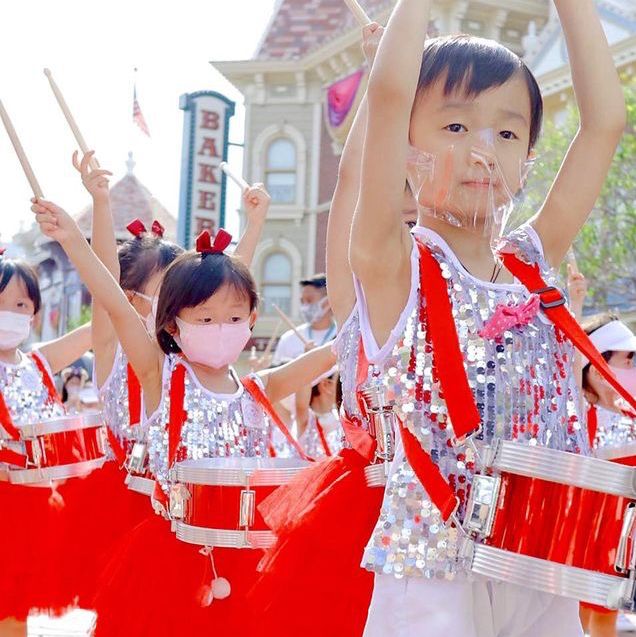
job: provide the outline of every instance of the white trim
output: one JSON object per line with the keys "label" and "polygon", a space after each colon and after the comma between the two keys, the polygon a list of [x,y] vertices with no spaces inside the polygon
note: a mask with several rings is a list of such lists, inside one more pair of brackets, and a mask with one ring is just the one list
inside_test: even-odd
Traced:
{"label": "white trim", "polygon": [[282,213],[282,218],[302,218],[302,212],[305,206],[307,161],[307,141],[300,131],[296,127],[286,124],[273,124],[260,131],[253,140],[251,153],[252,163],[251,178],[252,182],[265,182],[266,154],[269,145],[278,138],[287,138],[295,144],[296,150],[296,197],[294,204],[271,204],[269,218],[277,219],[277,212]]}
{"label": "white trim", "polygon": [[294,292],[303,276],[302,265],[303,261],[301,253],[294,243],[282,237],[274,239],[270,238],[262,240],[258,245],[254,255],[252,268],[259,291],[262,286],[262,272],[265,259],[272,253],[281,252],[290,258],[292,268],[291,277],[291,306],[292,318],[298,317],[299,313],[299,295]]}

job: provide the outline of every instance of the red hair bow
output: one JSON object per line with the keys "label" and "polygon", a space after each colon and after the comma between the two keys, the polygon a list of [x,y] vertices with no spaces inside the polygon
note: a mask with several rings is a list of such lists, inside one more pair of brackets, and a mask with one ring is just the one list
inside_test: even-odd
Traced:
{"label": "red hair bow", "polygon": [[6,252],[6,248],[0,247],[0,256],[1,256]]}
{"label": "red hair bow", "polygon": [[[147,229],[141,220],[137,218],[127,225],[127,229],[131,234],[137,238],[139,238],[142,234],[147,233]],[[151,227],[151,233],[160,238],[163,238],[165,230],[161,223],[155,220]]]}
{"label": "red hair bow", "polygon": [[219,229],[215,236],[213,241],[209,230],[203,230],[198,236],[196,240],[196,249],[199,253],[204,254],[223,253],[226,248],[230,245],[232,239],[232,235],[223,229]]}

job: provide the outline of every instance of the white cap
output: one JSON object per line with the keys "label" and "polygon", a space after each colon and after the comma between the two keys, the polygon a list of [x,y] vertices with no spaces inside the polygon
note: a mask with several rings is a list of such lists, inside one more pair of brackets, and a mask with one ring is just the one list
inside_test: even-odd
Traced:
{"label": "white cap", "polygon": [[[594,331],[590,336],[591,341],[601,353],[612,351],[636,352],[636,337],[626,324],[619,320],[613,320]],[[583,368],[590,362],[586,357],[582,355]]]}

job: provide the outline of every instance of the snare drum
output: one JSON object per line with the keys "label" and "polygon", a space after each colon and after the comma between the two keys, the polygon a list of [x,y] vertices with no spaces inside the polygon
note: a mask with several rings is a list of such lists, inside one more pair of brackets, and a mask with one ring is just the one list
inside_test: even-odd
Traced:
{"label": "snare drum", "polygon": [[473,571],[488,577],[614,609],[635,610],[636,555],[634,540],[636,528],[636,469],[612,462],[513,442],[501,442],[486,450],[488,473],[474,476],[462,528],[471,536],[464,547]]}
{"label": "snare drum", "polygon": [[259,504],[279,486],[286,484],[309,464],[299,459],[267,458],[211,458],[213,459],[187,460],[176,464],[171,471],[170,515],[173,529],[178,539],[188,543],[214,547],[264,549],[271,545],[275,538],[258,511]]}
{"label": "snare drum", "polygon": [[20,440],[16,442],[5,442],[8,447],[15,446],[14,450],[26,457],[24,467],[16,468],[9,466],[8,479],[10,483],[26,485],[47,485],[51,482],[86,475],[102,466],[107,459],[108,448],[106,427],[101,413],[96,412],[62,417],[33,424],[16,426],[20,433]]}
{"label": "snare drum", "polygon": [[147,444],[143,442],[135,442],[127,456],[126,464],[127,474],[125,482],[129,489],[142,495],[151,496],[154,490],[155,482],[149,469]]}

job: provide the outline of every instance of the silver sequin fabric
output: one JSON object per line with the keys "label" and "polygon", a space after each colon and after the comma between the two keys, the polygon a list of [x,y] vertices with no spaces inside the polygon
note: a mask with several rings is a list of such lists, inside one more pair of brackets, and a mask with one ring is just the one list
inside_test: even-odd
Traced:
{"label": "silver sequin fabric", "polygon": [[127,371],[128,359],[118,343],[112,370],[104,385],[99,389],[99,394],[102,405],[102,411],[106,424],[118,440],[122,443],[127,440],[141,440],[143,436],[143,429],[139,424],[131,423],[136,426],[131,426],[128,399],[128,382]]}
{"label": "silver sequin fabric", "polygon": [[636,419],[627,414],[615,412],[597,406],[597,430],[594,442],[594,449],[601,449],[606,450],[613,449],[617,450],[626,445],[636,442]]}
{"label": "silver sequin fabric", "polygon": [[[538,315],[527,325],[512,328],[494,340],[483,339],[478,333],[500,303],[518,305],[528,300],[530,294],[522,285],[497,285],[479,281],[466,272],[440,237],[431,231],[416,228],[416,236],[431,249],[446,281],[467,375],[482,421],[484,439],[489,442],[495,437],[577,453],[587,453],[586,433],[578,415],[578,390],[571,370],[573,348],[544,316]],[[475,459],[470,449],[450,445],[453,431],[434,366],[432,348],[427,337],[425,302],[418,290],[417,303],[411,309],[404,329],[387,357],[370,368],[370,375],[384,384],[395,401],[398,415],[439,467],[454,489],[460,501],[459,516],[463,515],[475,466]],[[363,558],[363,566],[371,571],[400,578],[413,576],[448,580],[467,573],[467,566],[458,556],[458,530],[447,527],[398,446],[386,488],[380,516]],[[529,228],[521,227],[507,237],[508,249],[527,262],[538,263],[549,285],[555,279],[537,245],[538,239]]]}
{"label": "silver sequin fabric", "polygon": [[[344,442],[344,433],[336,412],[333,414],[321,414],[317,415],[310,409],[307,427],[303,434],[299,439],[299,443],[307,455],[315,459],[331,455],[335,455],[342,449]],[[318,427],[318,422],[322,427],[325,441],[329,450],[329,454],[327,454],[319,434]]]}
{"label": "silver sequin fabric", "polygon": [[[20,351],[20,362],[14,365],[0,363],[0,389],[14,424],[31,424],[40,421],[54,419],[65,415],[65,411],[62,405],[49,399],[48,390],[42,379],[42,375],[33,360]],[[0,424],[0,437],[7,437]]]}
{"label": "silver sequin fabric", "polygon": [[337,357],[337,361],[340,381],[342,385],[342,409],[350,417],[360,417],[360,411],[356,396],[357,386],[357,375],[360,340],[360,323],[357,305],[350,316],[340,329],[333,346],[333,350]]}
{"label": "silver sequin fabric", "polygon": [[[234,395],[215,394],[203,388],[198,382],[191,369],[186,364],[184,410],[188,413],[182,429],[176,461],[221,457],[268,457],[268,449],[271,436],[271,426],[263,410],[241,385]],[[164,366],[162,398],[160,407],[147,421],[147,436],[150,469],[165,492],[169,492],[168,432],[165,424],[169,421],[170,399],[170,378],[175,365],[181,361],[175,356],[166,357]],[[259,384],[258,376],[252,376]]]}

